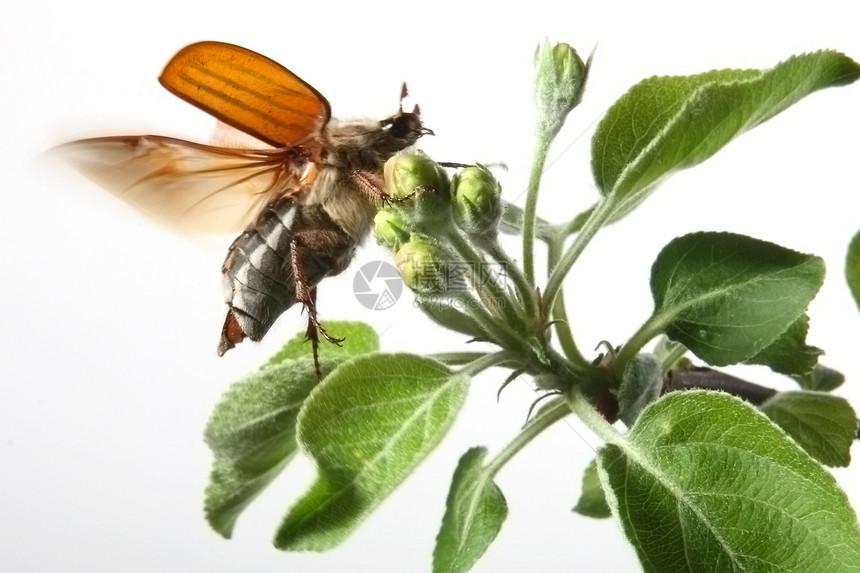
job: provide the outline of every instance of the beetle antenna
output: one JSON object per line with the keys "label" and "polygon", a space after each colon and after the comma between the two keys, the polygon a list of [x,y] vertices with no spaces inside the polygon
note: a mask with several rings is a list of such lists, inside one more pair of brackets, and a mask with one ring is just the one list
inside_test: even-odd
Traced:
{"label": "beetle antenna", "polygon": [[399,112],[401,113],[403,112],[403,108],[402,104],[404,99],[408,96],[408,90],[406,82],[405,81],[402,83],[399,104]]}

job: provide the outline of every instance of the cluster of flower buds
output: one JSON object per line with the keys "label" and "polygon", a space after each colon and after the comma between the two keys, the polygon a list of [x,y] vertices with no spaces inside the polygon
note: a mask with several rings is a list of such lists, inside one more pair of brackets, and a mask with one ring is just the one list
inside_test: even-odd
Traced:
{"label": "cluster of flower buds", "polygon": [[453,259],[448,246],[452,233],[463,233],[468,237],[495,236],[502,215],[501,186],[487,168],[479,165],[466,167],[449,179],[445,169],[422,152],[396,155],[385,164],[384,177],[387,190],[392,199],[392,203],[379,211],[374,220],[374,232],[377,242],[396,253],[395,260],[404,283],[419,294],[436,294],[445,291],[444,263]]}

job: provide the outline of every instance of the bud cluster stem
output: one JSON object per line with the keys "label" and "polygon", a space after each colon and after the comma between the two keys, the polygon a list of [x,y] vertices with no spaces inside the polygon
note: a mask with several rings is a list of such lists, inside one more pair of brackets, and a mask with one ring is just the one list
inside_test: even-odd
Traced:
{"label": "bud cluster stem", "polygon": [[[563,290],[559,290],[551,310],[551,314],[559,343],[566,357],[575,363],[582,365],[588,364],[575,342],[570,325],[570,318],[565,305]],[[548,269],[557,268],[564,244],[564,236],[558,232],[548,243]]]}
{"label": "bud cluster stem", "polygon": [[521,301],[523,310],[527,316],[536,316],[538,311],[535,289],[527,280],[522,270],[504,249],[499,242],[497,236],[493,236],[484,240],[481,246],[494,261],[506,267],[508,275],[514,281],[514,286]]}
{"label": "bud cluster stem", "polygon": [[524,210],[522,231],[523,241],[523,269],[526,279],[531,286],[536,286],[535,275],[534,249],[538,199],[540,184],[549,151],[551,140],[539,135],[536,143],[529,180]]}
{"label": "bud cluster stem", "polygon": [[[492,276],[473,276],[473,285],[480,298],[484,299],[484,292],[489,291],[491,309],[501,306],[501,310],[507,321],[515,326],[516,330],[525,331],[527,326],[517,309],[520,305],[513,301],[506,289],[500,286]],[[446,236],[448,242],[464,260],[473,264],[476,269],[480,269],[485,260],[481,256],[472,246],[456,229],[450,229]]]}
{"label": "bud cluster stem", "polygon": [[465,365],[459,372],[469,377],[473,377],[487,369],[497,366],[501,366],[514,367],[520,364],[520,354],[509,350],[503,350],[496,352],[487,354]]}
{"label": "bud cluster stem", "polygon": [[520,334],[504,321],[499,320],[497,316],[490,313],[479,300],[475,299],[469,291],[456,291],[445,295],[461,304],[463,309],[496,344],[510,350],[515,350],[521,353],[527,352],[528,349]]}

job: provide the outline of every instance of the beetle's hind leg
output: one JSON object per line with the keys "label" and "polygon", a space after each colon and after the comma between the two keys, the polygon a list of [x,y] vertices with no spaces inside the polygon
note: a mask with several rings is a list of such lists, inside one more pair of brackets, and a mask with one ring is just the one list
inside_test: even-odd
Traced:
{"label": "beetle's hind leg", "polygon": [[[343,235],[333,230],[317,229],[304,229],[294,233],[290,245],[290,262],[295,282],[296,301],[302,303],[308,315],[308,322],[306,337],[311,342],[315,368],[318,378],[322,378],[319,357],[319,347],[320,335],[329,342],[340,346],[345,339],[331,336],[320,323],[316,304],[317,292],[315,282],[310,275],[310,268],[320,266],[320,259],[343,250]],[[328,267],[329,272],[323,274],[336,274],[341,270],[335,265],[323,265]]]}

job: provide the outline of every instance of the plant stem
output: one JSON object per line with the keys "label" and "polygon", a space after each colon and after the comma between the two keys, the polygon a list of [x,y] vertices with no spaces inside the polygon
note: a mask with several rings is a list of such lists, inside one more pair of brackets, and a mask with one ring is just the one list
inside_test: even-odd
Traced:
{"label": "plant stem", "polygon": [[[565,304],[563,291],[560,291],[552,308],[551,313],[559,343],[566,357],[573,362],[582,365],[587,365],[587,361],[579,350],[573,337]],[[552,269],[557,266],[563,246],[564,239],[561,234],[556,234],[548,244],[548,268]]]}
{"label": "plant stem", "polygon": [[467,291],[459,291],[452,294],[451,298],[460,302],[467,315],[473,319],[488,336],[490,341],[498,345],[523,352],[528,352],[528,346],[520,335],[505,322],[500,320],[486,310],[481,302],[476,299]]}
{"label": "plant stem", "polygon": [[429,354],[428,357],[443,363],[450,365],[464,365],[475,361],[491,354],[484,352],[451,352],[447,353],[439,353]]}
{"label": "plant stem", "polygon": [[615,357],[612,367],[613,372],[619,381],[627,363],[651,340],[657,336],[662,330],[658,315],[652,315],[621,347]]}
{"label": "plant stem", "polygon": [[579,213],[565,225],[561,229],[562,236],[565,238],[580,231],[580,230],[596,208],[597,204],[596,204]]}
{"label": "plant stem", "polygon": [[551,425],[569,415],[571,411],[565,400],[561,399],[554,399],[539,411],[538,415],[523,427],[521,431],[486,467],[486,471],[489,476],[493,476],[517,453],[526,445]]}
{"label": "plant stem", "polygon": [[582,393],[577,390],[573,390],[569,395],[567,402],[568,406],[583,422],[593,432],[606,443],[618,445],[622,447],[626,447],[626,438],[611,425],[589,402]]}
{"label": "plant stem", "polygon": [[674,371],[665,386],[664,392],[679,391],[694,389],[718,390],[732,394],[756,406],[760,406],[769,399],[778,394],[776,390],[747,381],[719,371],[704,367],[699,367],[688,370]]}
{"label": "plant stem", "polygon": [[494,278],[484,271],[485,260],[478,254],[469,242],[457,230],[453,230],[445,236],[463,260],[473,265],[478,276],[473,278],[473,285],[481,300],[482,289],[486,288],[490,291],[492,308],[497,310],[500,305],[505,318],[517,329],[525,330],[527,326],[517,311],[518,305],[511,298],[506,291],[499,286]]}
{"label": "plant stem", "polygon": [[662,362],[662,367],[664,371],[671,369],[679,359],[683,357],[689,350],[683,345],[679,343],[674,343],[676,344]]}
{"label": "plant stem", "polygon": [[597,232],[611,216],[615,209],[615,202],[609,199],[603,199],[595,207],[570,246],[560,259],[557,267],[552,269],[544,294],[544,306],[551,308],[562,287],[562,283],[567,276],[572,266]]}
{"label": "plant stem", "polygon": [[523,272],[515,262],[510,257],[499,242],[497,237],[493,237],[482,241],[482,246],[494,260],[505,267],[507,275],[513,280],[515,288],[520,298],[523,302],[523,310],[527,315],[534,316],[537,310],[537,303],[534,289],[528,282]]}
{"label": "plant stem", "polygon": [[539,131],[538,133],[528,185],[524,211],[522,232],[523,240],[523,266],[526,279],[531,285],[536,285],[535,280],[534,247],[535,239],[535,230],[537,215],[537,206],[540,183],[547,158],[550,144],[552,139]]}
{"label": "plant stem", "polygon": [[467,375],[473,377],[487,369],[497,366],[503,365],[507,363],[520,363],[520,359],[519,354],[513,351],[503,350],[490,354],[488,354],[476,359],[463,367],[459,372]]}

